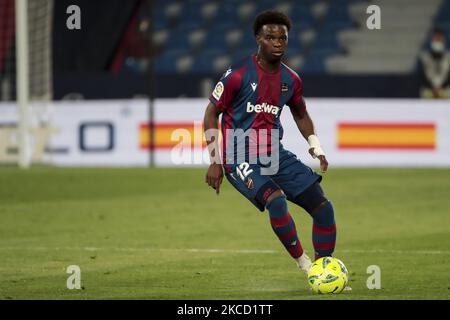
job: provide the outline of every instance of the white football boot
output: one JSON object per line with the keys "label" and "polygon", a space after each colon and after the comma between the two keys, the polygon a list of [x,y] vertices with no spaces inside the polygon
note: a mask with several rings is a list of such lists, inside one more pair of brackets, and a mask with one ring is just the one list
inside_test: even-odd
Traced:
{"label": "white football boot", "polygon": [[311,259],[307,256],[305,252],[300,257],[296,259],[296,262],[299,268],[307,275],[312,265],[312,263]]}

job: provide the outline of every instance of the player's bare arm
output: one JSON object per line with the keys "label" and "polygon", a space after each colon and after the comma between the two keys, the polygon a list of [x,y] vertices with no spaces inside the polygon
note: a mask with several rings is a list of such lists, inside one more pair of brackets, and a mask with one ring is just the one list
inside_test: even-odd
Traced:
{"label": "player's bare arm", "polygon": [[217,194],[219,194],[220,186],[222,182],[223,176],[223,170],[220,159],[218,137],[219,139],[218,128],[218,120],[220,112],[217,108],[213,103],[209,103],[206,109],[204,117],[204,127],[205,135],[210,157],[210,165],[208,169],[206,174],[205,181],[208,185],[215,189]]}
{"label": "player's bare arm", "polygon": [[318,158],[320,162],[320,168],[323,173],[327,171],[328,166],[328,162],[322,150],[314,129],[314,125],[312,120],[304,106],[304,102],[303,100],[299,105],[291,107],[290,109],[296,124],[303,137],[307,140],[310,146],[309,152],[313,158]]}

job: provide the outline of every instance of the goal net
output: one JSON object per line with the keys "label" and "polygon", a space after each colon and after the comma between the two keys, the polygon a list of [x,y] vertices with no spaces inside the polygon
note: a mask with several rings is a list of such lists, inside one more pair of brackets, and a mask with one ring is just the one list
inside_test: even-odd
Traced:
{"label": "goal net", "polygon": [[27,168],[31,163],[40,161],[40,155],[35,152],[36,143],[34,137],[37,131],[50,126],[51,118],[49,109],[53,94],[52,85],[52,35],[53,13],[53,0],[0,0],[0,108],[6,108],[2,112],[7,114],[13,105],[15,116],[15,121],[0,119],[0,163],[16,163],[21,167]]}

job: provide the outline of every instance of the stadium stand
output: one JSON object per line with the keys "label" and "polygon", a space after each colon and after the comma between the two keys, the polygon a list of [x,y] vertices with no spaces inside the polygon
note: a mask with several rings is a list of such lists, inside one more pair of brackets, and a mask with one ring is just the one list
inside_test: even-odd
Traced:
{"label": "stadium stand", "polygon": [[[188,0],[186,1],[156,1],[153,12],[154,43],[160,47],[162,54],[155,59],[156,71],[162,73],[182,73],[187,72],[208,73],[221,71],[229,63],[255,51],[256,46],[252,30],[252,22],[257,13],[270,9],[276,9],[287,13],[295,23],[291,35],[290,47],[287,56],[295,68],[300,67],[305,59],[305,54],[315,42],[315,51],[321,58],[332,52],[336,52],[338,48],[336,37],[324,32],[316,39],[317,29],[322,19],[327,15],[328,5],[326,1],[282,1],[276,2],[263,0],[259,1],[212,1]],[[339,20],[335,25],[331,24],[323,29],[334,31],[345,25],[350,25],[350,20]],[[311,65],[313,66],[318,57],[311,57]],[[321,69],[323,64],[320,59]],[[340,15],[336,18],[341,19]]]}
{"label": "stadium stand", "polygon": [[[428,39],[429,32],[433,26],[440,26],[450,37],[450,0],[378,0],[374,1],[360,0],[318,0],[286,1],[248,0],[207,1],[201,0],[171,1],[155,0],[153,14],[154,43],[159,47],[161,54],[156,57],[155,64],[157,73],[212,73],[220,71],[229,63],[255,50],[255,43],[251,28],[252,20],[258,12],[269,9],[277,9],[288,14],[294,22],[294,27],[290,33],[290,41],[287,59],[293,67],[308,73],[332,73],[341,74],[364,73],[410,73],[416,65],[418,54]],[[366,29],[367,7],[371,4],[376,4],[383,8],[382,15],[382,28],[379,33]]]}
{"label": "stadium stand", "polygon": [[[258,13],[267,9],[276,9],[287,13],[293,21],[293,27],[289,34],[289,45],[285,58],[290,66],[302,75],[306,95],[317,97],[419,97],[420,85],[419,59],[422,51],[429,48],[431,30],[438,27],[447,33],[447,49],[450,49],[450,0],[215,0],[128,0],[126,10],[121,6],[108,6],[119,12],[113,17],[96,14],[98,5],[88,0],[83,0],[85,11],[82,23],[91,26],[71,33],[65,27],[66,7],[72,3],[68,0],[55,1],[54,42],[54,96],[59,99],[72,94],[74,85],[87,98],[125,97],[152,93],[157,97],[205,96],[208,89],[229,65],[256,51],[256,45],[252,30],[252,23]],[[381,9],[381,30],[368,30],[366,26],[367,15],[366,8],[372,4],[377,4]],[[6,55],[8,34],[4,34],[4,46],[0,45],[0,59]],[[101,27],[105,21],[112,19],[117,23]]]}
{"label": "stadium stand", "polygon": [[352,17],[361,28],[355,29],[346,29],[339,33],[338,37],[341,44],[346,50],[346,54],[330,57],[326,62],[327,70],[334,73],[407,73],[414,70],[417,59],[417,55],[426,39],[428,30],[432,28],[434,15],[438,12],[442,0],[431,0],[427,1],[415,0],[398,0],[394,1],[384,0],[372,1],[382,8],[382,26],[380,32],[375,32],[366,28],[366,22],[367,16],[366,12],[367,4],[357,2],[349,7]]}

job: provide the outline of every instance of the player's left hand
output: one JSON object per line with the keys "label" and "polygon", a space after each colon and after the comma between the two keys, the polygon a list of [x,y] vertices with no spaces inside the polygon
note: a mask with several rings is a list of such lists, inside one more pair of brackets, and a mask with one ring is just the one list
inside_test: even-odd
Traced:
{"label": "player's left hand", "polygon": [[321,148],[319,149],[321,150],[315,150],[318,148],[310,148],[309,151],[310,155],[315,159],[315,158],[319,159],[320,163],[320,169],[322,173],[325,173],[327,170],[328,166],[328,162]]}
{"label": "player's left hand", "polygon": [[328,166],[328,162],[326,159],[325,154],[322,148],[319,140],[317,136],[313,134],[308,136],[307,140],[309,145],[310,145],[309,152],[313,159],[314,159],[318,158],[320,162],[320,169],[322,173],[326,173]]}
{"label": "player's left hand", "polygon": [[320,161],[320,168],[322,173],[325,173],[327,170],[328,166],[328,162],[325,156],[326,155],[321,155],[317,157]]}
{"label": "player's left hand", "polygon": [[218,164],[214,163],[209,166],[205,179],[205,182],[214,189],[216,190],[216,194],[218,195],[220,191],[220,186],[222,182],[223,178],[223,169],[221,164]]}

